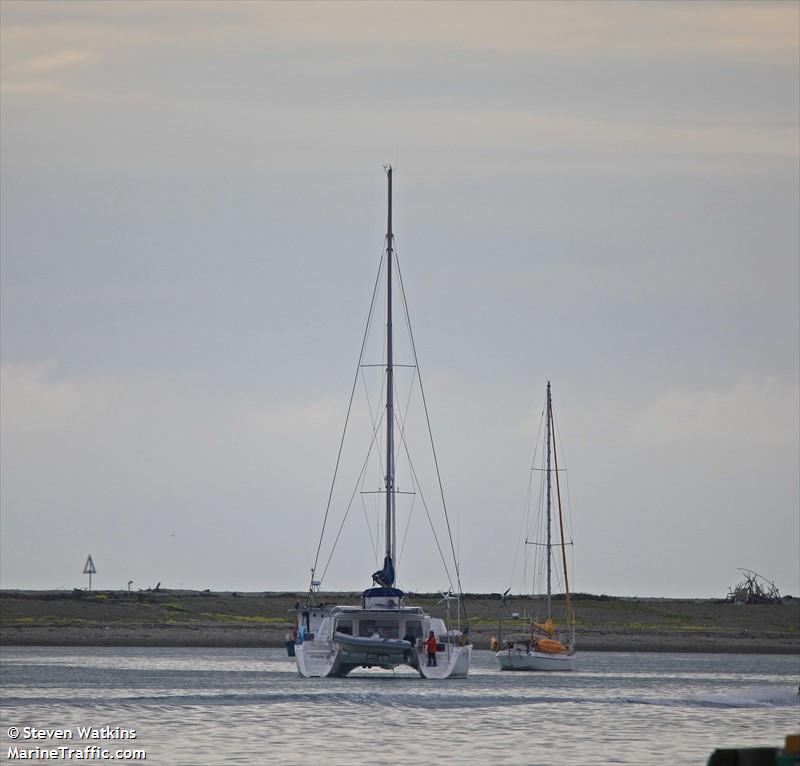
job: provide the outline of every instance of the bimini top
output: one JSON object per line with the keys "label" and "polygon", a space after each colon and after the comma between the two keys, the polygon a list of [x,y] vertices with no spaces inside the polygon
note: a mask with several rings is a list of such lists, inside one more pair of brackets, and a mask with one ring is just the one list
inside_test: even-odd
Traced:
{"label": "bimini top", "polygon": [[404,606],[404,592],[396,588],[390,587],[373,587],[362,592],[362,602],[364,608],[396,608]]}
{"label": "bimini top", "polygon": [[372,597],[387,597],[404,598],[404,592],[396,588],[390,587],[374,587],[363,591],[362,596],[363,598]]}

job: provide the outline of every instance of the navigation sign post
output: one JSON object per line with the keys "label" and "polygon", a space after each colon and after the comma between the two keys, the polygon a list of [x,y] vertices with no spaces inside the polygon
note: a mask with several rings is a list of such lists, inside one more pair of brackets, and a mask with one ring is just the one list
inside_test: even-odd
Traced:
{"label": "navigation sign post", "polygon": [[88,574],[89,578],[89,591],[91,591],[91,580],[92,574],[96,574],[96,569],[92,559],[91,555],[88,555],[83,571],[84,574]]}

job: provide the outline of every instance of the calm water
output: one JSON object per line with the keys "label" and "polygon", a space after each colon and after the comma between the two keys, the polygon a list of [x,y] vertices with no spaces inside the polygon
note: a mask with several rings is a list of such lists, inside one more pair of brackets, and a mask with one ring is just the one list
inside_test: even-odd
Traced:
{"label": "calm water", "polygon": [[[475,651],[469,679],[428,683],[406,673],[335,680],[301,679],[282,650],[256,650],[121,648],[5,648],[0,655],[1,693],[0,763],[6,763],[9,746],[83,748],[88,744],[144,750],[149,764],[446,764],[704,764],[714,747],[761,745],[780,746],[786,734],[800,729],[800,658],[785,656],[582,653],[580,670],[563,674],[501,674],[490,651]],[[68,729],[75,735],[71,742],[9,739],[11,726]],[[80,741],[77,726],[135,728],[134,741]]]}

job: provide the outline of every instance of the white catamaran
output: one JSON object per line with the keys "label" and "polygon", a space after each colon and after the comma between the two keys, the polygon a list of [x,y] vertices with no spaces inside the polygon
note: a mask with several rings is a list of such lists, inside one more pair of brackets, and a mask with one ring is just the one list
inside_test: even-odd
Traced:
{"label": "white catamaran", "polygon": [[[396,466],[395,423],[400,427],[400,441],[405,445],[404,420],[400,420],[395,410],[395,365],[394,357],[392,268],[396,257],[392,227],[392,169],[390,165],[386,168],[388,180],[388,224],[385,242],[386,290],[385,363],[385,378],[383,384],[385,403],[382,418],[386,441],[383,485],[379,494],[385,494],[385,548],[382,568],[372,575],[372,586],[362,592],[360,604],[328,606],[316,602],[324,572],[318,577],[319,547],[311,574],[311,582],[306,603],[298,606],[297,642],[294,648],[298,672],[305,677],[344,677],[357,668],[376,668],[391,670],[404,665],[414,669],[424,678],[441,679],[466,676],[469,671],[472,648],[467,637],[468,632],[450,628],[443,619],[432,616],[423,609],[407,604],[404,592],[396,586],[397,552],[395,507],[397,493],[395,470]],[[421,393],[422,387],[412,338],[413,365],[401,365],[415,368]],[[460,577],[451,537],[451,547],[459,591]],[[364,364],[364,342],[357,368],[376,366]],[[337,464],[337,472],[345,438],[343,433]],[[378,285],[377,281],[370,313],[372,317]],[[379,428],[373,423],[373,444]],[[326,522],[331,504],[329,495]]]}
{"label": "white catamaran", "polygon": [[[545,409],[543,416],[546,427],[544,465],[542,469],[531,469],[539,472],[543,479],[541,494],[545,526],[545,542],[525,540],[528,544],[543,552],[543,561],[546,565],[546,583],[545,616],[530,622],[530,632],[520,637],[512,637],[505,641],[493,639],[492,643],[501,670],[540,671],[553,671],[572,670],[576,661],[574,617],[572,607],[567,562],[558,462],[550,385],[549,380],[547,384]],[[560,570],[563,574],[565,618],[566,625],[559,629],[553,618],[553,603],[552,582],[554,549],[559,552]],[[553,545],[552,480],[555,475],[559,533],[560,537],[559,544]]]}

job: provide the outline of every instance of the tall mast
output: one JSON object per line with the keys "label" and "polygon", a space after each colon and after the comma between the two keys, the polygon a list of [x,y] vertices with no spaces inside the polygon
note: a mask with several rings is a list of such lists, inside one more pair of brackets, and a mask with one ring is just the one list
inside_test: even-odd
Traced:
{"label": "tall mast", "polygon": [[387,243],[387,366],[386,389],[386,532],[386,553],[394,566],[395,558],[395,540],[394,487],[395,475],[394,452],[394,418],[393,395],[393,348],[392,325],[392,272],[393,250],[392,215],[392,168],[390,164],[386,170],[388,181],[388,218],[386,239]]}
{"label": "tall mast", "polygon": [[546,478],[547,482],[546,495],[547,525],[547,544],[546,548],[547,566],[547,610],[548,618],[551,618],[551,426],[552,412],[551,401],[550,380],[547,383],[547,397],[546,405],[547,409],[546,426],[547,457],[546,470]]}
{"label": "tall mast", "polygon": [[[561,541],[561,554],[564,577],[567,622],[570,634],[571,640],[574,644],[574,621],[572,612],[570,591],[567,564],[562,505],[561,498],[559,472],[557,460],[558,450],[556,446],[556,437],[554,423],[553,424],[552,434],[553,448],[553,454],[556,483],[556,490],[558,506],[560,539]],[[552,416],[552,404],[551,407],[551,418]]]}

